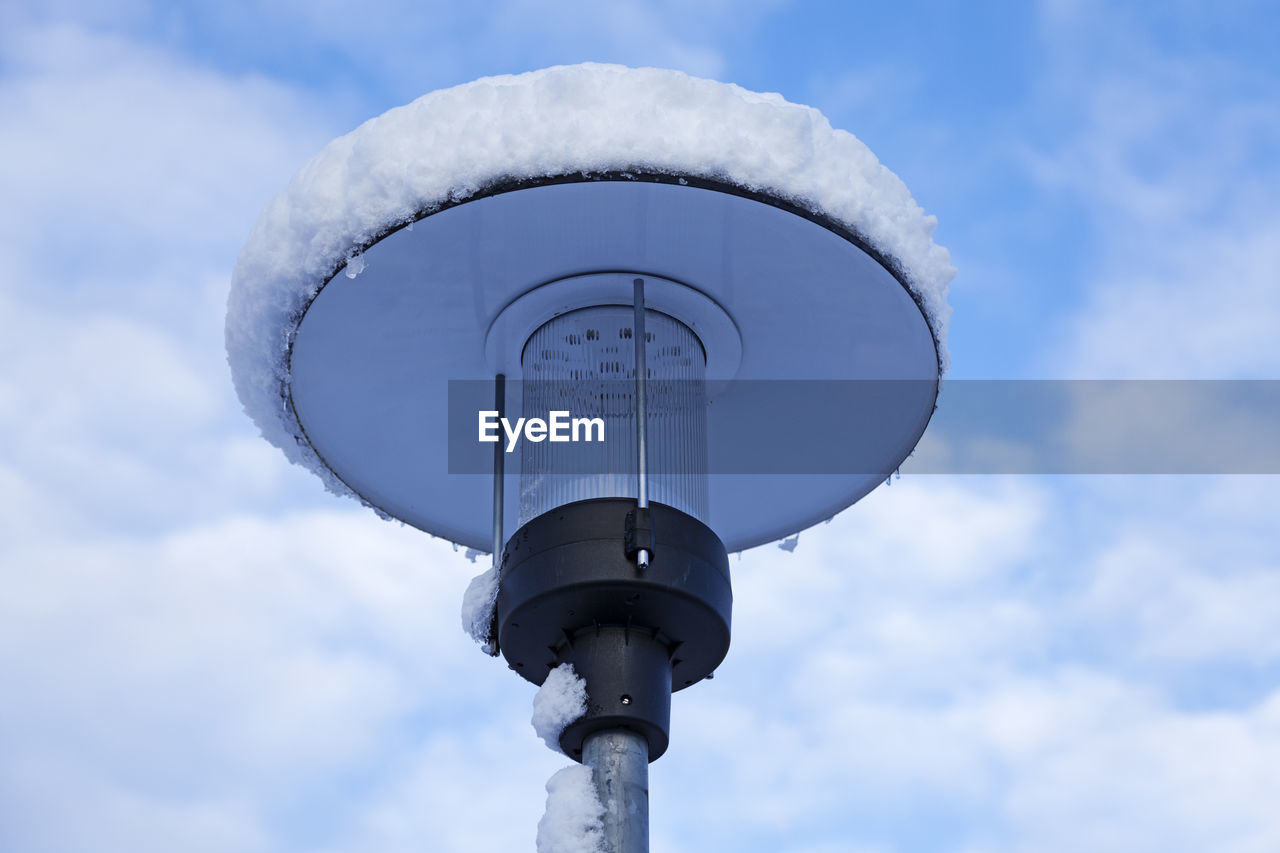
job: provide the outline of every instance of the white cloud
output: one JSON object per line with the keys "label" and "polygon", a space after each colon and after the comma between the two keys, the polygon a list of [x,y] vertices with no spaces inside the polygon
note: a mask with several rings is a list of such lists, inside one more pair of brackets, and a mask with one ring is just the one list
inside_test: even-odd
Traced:
{"label": "white cloud", "polygon": [[1275,723],[1276,698],[1244,714],[1181,714],[1159,706],[1129,688],[1104,683],[1070,685],[1074,701],[1086,711],[1073,720],[1055,720],[1054,740],[1046,742],[1043,752],[1024,766],[1005,800],[1008,815],[1019,842],[1010,849],[1032,851],[1104,850],[1109,851],[1224,850],[1259,853],[1280,844],[1280,829],[1270,804],[1280,786],[1280,732]]}
{"label": "white cloud", "polygon": [[[0,215],[7,253],[27,256],[28,291],[57,271],[70,269],[92,291],[107,283],[119,286],[140,270],[192,275],[180,266],[216,258],[230,266],[237,245],[259,209],[283,183],[283,179],[331,134],[305,96],[256,76],[229,77],[196,67],[164,52],[111,36],[96,35],[68,24],[6,33],[7,72],[0,84],[0,107],[9,118],[0,132],[0,177],[7,189]],[[178,288],[191,288],[199,278],[172,282]]]}
{"label": "white cloud", "polygon": [[[222,355],[222,316],[234,254],[262,204],[329,131],[312,113],[309,97],[254,77],[224,77],[161,51],[67,25],[15,29],[5,32],[6,72],[0,79],[0,106],[8,118],[0,130],[0,178],[7,190],[0,204],[0,251],[7,273],[0,281],[0,435],[6,474],[26,496],[17,511],[70,538],[116,528],[158,527],[235,508],[277,506],[283,494],[309,488],[278,459],[242,450],[252,428],[239,417]],[[210,467],[210,457],[229,464]]]}
{"label": "white cloud", "polygon": [[[1168,229],[1163,235],[1135,242],[1133,249],[1148,252],[1149,266],[1138,269],[1137,258],[1119,262],[1096,278],[1087,302],[1071,328],[1071,369],[1075,375],[1093,378],[1273,378],[1280,374],[1280,351],[1272,344],[1280,311],[1280,289],[1276,285],[1276,271],[1280,266],[1280,209],[1251,221],[1225,225]],[[1222,180],[1247,180],[1243,174],[1224,175]]]}
{"label": "white cloud", "polygon": [[596,3],[585,0],[553,0],[544,3],[533,0],[506,0],[495,7],[490,33],[504,44],[527,54],[532,43],[537,43],[537,64],[566,63],[587,60],[618,62],[624,64],[676,68],[696,75],[717,78],[725,73],[728,61],[722,46],[728,37],[749,31],[779,0],[692,2],[688,0],[619,0],[609,3]]}
{"label": "white cloud", "polygon": [[[1109,504],[1134,504],[1144,489],[1110,489],[1106,480],[1084,489],[1084,499],[1018,479],[947,480],[921,477],[901,481],[830,524],[807,532],[794,555],[759,548],[735,563],[735,646],[717,678],[674,697],[671,752],[653,769],[654,821],[675,850],[739,847],[900,849],[902,828],[926,814],[946,816],[921,844],[992,851],[1061,850],[1079,825],[1099,851],[1141,849],[1149,837],[1171,849],[1251,851],[1273,841],[1274,754],[1280,747],[1280,694],[1199,710],[1179,708],[1160,673],[1210,651],[1231,661],[1248,655],[1233,639],[1242,623],[1263,631],[1272,598],[1238,596],[1224,618],[1211,596],[1232,593],[1234,580],[1204,556],[1248,530],[1239,550],[1272,561],[1258,488],[1247,478],[1220,483],[1194,501],[1163,484],[1147,515],[1120,517]],[[73,546],[33,540],[16,553],[0,615],[0,675],[21,699],[4,710],[7,801],[24,805],[26,836],[69,851],[65,790],[86,790],[113,813],[102,818],[120,845],[128,845],[135,825],[154,813],[157,837],[176,844],[204,825],[233,849],[506,849],[529,844],[541,805],[541,785],[559,763],[527,730],[532,687],[476,651],[456,624],[457,603],[473,567],[445,545],[357,510],[214,522],[156,539],[110,538]],[[1130,541],[1158,541],[1183,559],[1176,574],[1210,595],[1195,613],[1141,623],[1141,638],[1106,637],[1104,658],[1076,646],[1075,632],[1104,632],[1147,607],[1163,576],[1154,570],[1140,585],[1110,582]],[[941,518],[956,549],[938,548],[894,520]],[[1188,623],[1197,634],[1184,653],[1165,648],[1156,668],[1142,669],[1162,640],[1179,637]],[[1205,536],[1205,512],[1227,517],[1251,506],[1240,524]],[[301,823],[289,817],[296,807],[314,817]]]}
{"label": "white cloud", "polygon": [[[1268,675],[1276,659],[1267,626],[1276,624],[1273,576],[1280,554],[1265,529],[1266,487],[1255,478],[1071,479],[1057,482],[1011,479],[908,477],[826,526],[809,531],[789,558],[763,548],[735,564],[735,647],[715,680],[676,696],[666,772],[678,777],[714,772],[716,782],[700,792],[698,817],[680,813],[673,833],[690,845],[722,843],[886,845],[895,849],[959,849],[972,853],[1078,849],[1081,837],[1095,850],[1264,850],[1280,832],[1272,814],[1280,700]],[[943,507],[950,522],[938,541],[959,543],[954,551],[914,545],[894,519],[910,519],[921,541]],[[1201,681],[1204,662],[1235,667],[1227,696]],[[1144,543],[1154,558],[1132,560],[1131,543]]]}
{"label": "white cloud", "polygon": [[[87,850],[117,849],[143,853],[167,853],[178,849],[195,853],[265,853],[272,848],[260,829],[253,805],[239,798],[193,802],[174,796],[158,797],[136,792],[116,780],[79,765],[62,763],[46,753],[32,755],[14,749],[0,770],[0,789],[6,801],[0,812],[5,821],[5,841],[14,850],[38,850],[44,853],[82,853]],[[65,806],[75,802],[74,812]]]}
{"label": "white cloud", "polygon": [[720,52],[697,37],[708,33],[677,25],[678,17],[663,13],[655,4],[627,1],[605,4],[593,3],[582,0],[561,0],[551,4],[529,0],[506,0],[494,21],[494,30],[504,39],[519,40],[531,29],[543,31],[553,53],[597,60],[609,57],[626,64],[678,68],[698,75],[714,77],[723,70],[724,59]]}
{"label": "white cloud", "polygon": [[1043,33],[1052,61],[1038,96],[1057,111],[1048,121],[1062,131],[1045,150],[1024,152],[1025,161],[1042,190],[1078,200],[1084,214],[1066,252],[1089,246],[1081,266],[1088,278],[1087,297],[1063,329],[1049,368],[1083,378],[1263,378],[1276,376],[1280,366],[1270,319],[1280,314],[1280,291],[1274,286],[1280,209],[1272,188],[1280,178],[1280,118],[1274,108],[1275,75],[1222,52],[1176,50],[1155,44],[1149,24],[1129,12],[1093,4],[1046,4]]}
{"label": "white cloud", "polygon": [[[1098,527],[1079,576],[1080,584],[1064,615],[1098,647],[1109,649],[1112,661],[1127,660],[1130,665],[1176,678],[1181,668],[1226,667],[1263,672],[1280,664],[1280,646],[1273,627],[1280,622],[1280,553],[1268,528],[1274,514],[1271,477],[1189,478],[1153,478],[1155,487],[1167,493],[1159,500],[1134,500],[1123,520]],[[1123,503],[1123,496],[1142,495],[1132,488],[1116,488],[1112,502]]]}
{"label": "white cloud", "polygon": [[48,295],[0,297],[0,356],[7,368],[0,380],[0,459],[10,478],[31,497],[22,500],[20,512],[31,515],[38,504],[46,525],[57,525],[67,537],[119,527],[150,528],[252,506],[279,506],[283,494],[315,488],[279,456],[257,449],[249,423],[242,423],[221,355],[221,305],[210,311],[202,289],[196,289],[195,298],[168,314],[169,323],[158,322],[130,308],[136,293],[121,297],[119,306],[94,309],[74,304],[65,310],[48,304]]}
{"label": "white cloud", "polygon": [[[395,771],[398,753],[420,741],[418,722],[455,720],[444,729],[465,742],[467,708],[524,693],[516,718],[526,717],[529,689],[475,650],[457,628],[456,607],[471,567],[445,544],[357,511],[296,516],[268,522],[240,518],[152,540],[99,540],[80,546],[34,543],[13,551],[0,610],[0,671],[14,698],[3,711],[3,751],[10,756],[0,802],[18,802],[48,823],[29,827],[33,838],[55,839],[78,808],[53,778],[97,789],[97,800],[124,820],[154,812],[166,816],[155,829],[155,849],[173,849],[207,821],[292,845],[300,828],[274,825],[298,796],[319,803],[344,800],[343,781],[349,774]],[[522,725],[495,728],[536,756],[541,748]],[[347,809],[330,815],[341,831],[377,789],[355,796]],[[124,830],[107,840],[112,850],[131,837]],[[442,791],[452,775],[432,777]],[[246,825],[236,803],[255,817]],[[238,841],[230,849],[255,849]]]}

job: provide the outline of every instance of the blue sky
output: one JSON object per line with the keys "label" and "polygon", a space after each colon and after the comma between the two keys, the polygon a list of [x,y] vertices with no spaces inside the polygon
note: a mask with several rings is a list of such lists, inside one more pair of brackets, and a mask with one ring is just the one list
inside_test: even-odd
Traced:
{"label": "blue sky", "polygon": [[[234,257],[260,210],[327,140],[392,106],[474,77],[587,60],[674,67],[809,103],[864,140],[940,221],[936,237],[954,257],[952,375],[971,378],[1280,378],[1280,77],[1276,6],[1262,2],[907,4],[688,2],[300,3],[8,2],[0,11],[0,678],[0,849],[10,852],[531,850],[546,780],[564,760],[541,745],[528,723],[532,688],[475,650],[457,623],[462,589],[477,567],[443,544],[336,499],[259,438],[234,397],[222,349],[222,316]],[[715,680],[674,697],[672,750],[652,768],[654,849],[842,853],[994,853],[1076,851],[1276,851],[1280,842],[1280,550],[1274,477],[965,477],[907,476],[802,537],[792,555],[769,545],[735,558],[735,647]]]}

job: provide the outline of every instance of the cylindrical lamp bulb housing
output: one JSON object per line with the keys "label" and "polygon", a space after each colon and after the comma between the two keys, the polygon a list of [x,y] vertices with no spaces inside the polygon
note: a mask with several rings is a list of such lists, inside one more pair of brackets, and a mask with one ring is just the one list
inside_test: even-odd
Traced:
{"label": "cylindrical lamp bulb housing", "polygon": [[[565,503],[604,497],[637,498],[634,309],[626,306],[601,306],[572,311],[548,321],[531,335],[522,352],[523,412],[527,417],[547,417],[551,411],[568,411],[571,418],[601,418],[605,424],[604,441],[523,442],[520,490],[520,526]],[[706,523],[708,518],[707,471],[706,357],[701,342],[689,327],[666,314],[651,310],[645,313],[647,360],[647,487],[649,500],[676,508]]]}

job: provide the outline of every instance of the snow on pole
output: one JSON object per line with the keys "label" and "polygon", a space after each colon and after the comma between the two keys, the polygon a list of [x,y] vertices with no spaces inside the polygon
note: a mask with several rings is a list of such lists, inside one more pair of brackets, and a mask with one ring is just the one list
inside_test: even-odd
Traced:
{"label": "snow on pole", "polygon": [[582,716],[586,710],[587,697],[585,681],[579,678],[571,664],[565,663],[552,669],[534,697],[531,723],[539,737],[554,751],[564,754],[559,743],[560,735],[568,725]]}
{"label": "snow on pole", "polygon": [[604,826],[602,820],[605,810],[598,796],[590,767],[574,764],[557,771],[546,783],[547,798],[545,812],[537,826],[536,853],[614,853],[604,846]]}
{"label": "snow on pole", "polygon": [[[537,853],[615,853],[604,844],[605,824],[601,819],[607,812],[599,797],[590,767],[577,764],[559,770],[548,782],[546,810],[538,825],[536,843]],[[585,682],[577,676],[571,664],[564,664],[552,669],[534,697],[531,724],[550,749],[563,754],[558,740],[566,726],[581,717],[586,710],[587,696]]]}
{"label": "snow on pole", "polygon": [[[583,764],[560,769],[547,783],[547,810],[538,827],[537,850],[541,853],[571,853],[599,851],[606,853],[648,853],[648,780],[649,746],[643,735],[624,729],[612,729],[588,735],[583,746]],[[559,738],[565,727],[585,714],[587,701],[586,684],[568,663],[553,668],[534,697],[532,723],[539,737],[552,749],[562,753]]]}

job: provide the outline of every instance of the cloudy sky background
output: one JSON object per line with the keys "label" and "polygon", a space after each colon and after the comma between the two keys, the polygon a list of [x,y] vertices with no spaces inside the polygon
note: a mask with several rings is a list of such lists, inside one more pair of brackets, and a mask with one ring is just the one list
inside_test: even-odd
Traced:
{"label": "cloudy sky background", "polygon": [[[372,10],[341,2],[187,3],[6,0],[0,9],[0,844],[5,853],[531,850],[546,779],[565,761],[541,745],[528,723],[533,688],[476,650],[458,627],[458,605],[474,566],[448,546],[333,497],[254,434],[233,393],[221,343],[224,305],[234,257],[259,212],[309,155],[361,121],[428,91],[483,76],[589,59],[680,68],[812,104],[865,141],[940,221],[937,239],[954,253],[952,375],[964,378],[1280,378],[1280,65],[1272,44],[1280,16],[1269,2],[890,4],[706,0],[387,2]],[[793,555],[769,545],[735,558],[735,647],[714,680],[675,696],[671,751],[652,768],[653,849],[803,853],[1260,852],[1280,848],[1280,548],[1275,477],[906,477],[802,537]]]}

